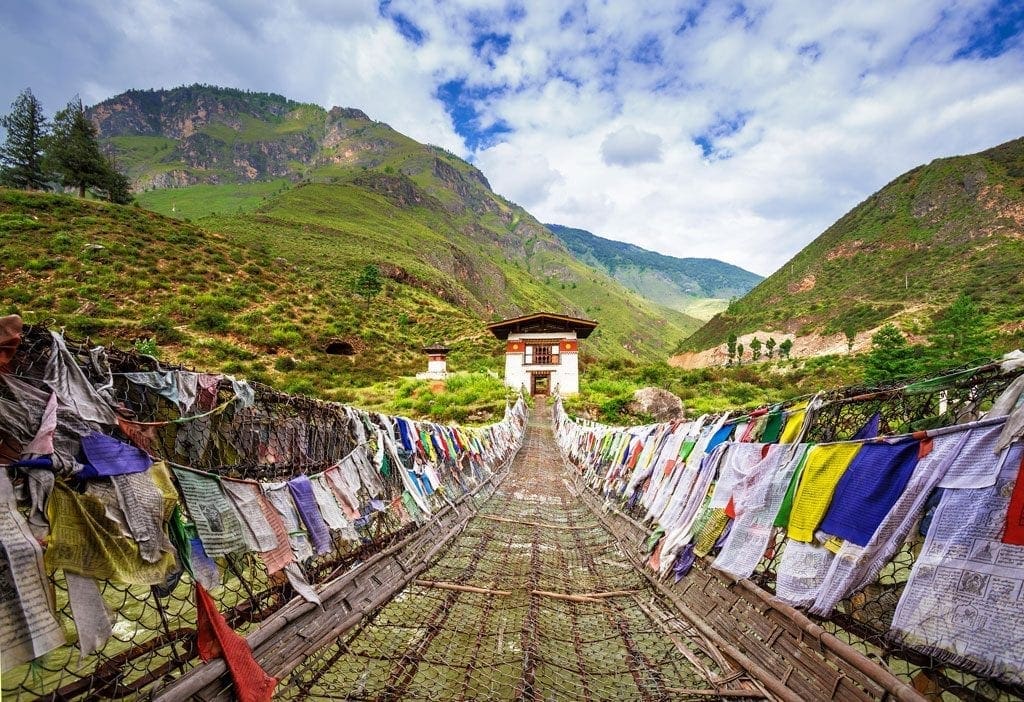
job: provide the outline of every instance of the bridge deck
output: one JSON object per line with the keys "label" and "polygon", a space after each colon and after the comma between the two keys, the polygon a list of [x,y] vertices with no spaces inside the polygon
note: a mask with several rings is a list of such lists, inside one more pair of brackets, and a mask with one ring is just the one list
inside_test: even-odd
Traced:
{"label": "bridge deck", "polygon": [[531,418],[525,444],[503,484],[429,570],[356,628],[304,660],[278,688],[278,696],[286,699],[331,700],[427,699],[436,700],[648,700],[712,698],[717,688],[730,697],[761,698],[764,691],[687,623],[671,614],[671,608],[628,561],[617,542],[571,489],[552,435],[549,409],[538,406]]}

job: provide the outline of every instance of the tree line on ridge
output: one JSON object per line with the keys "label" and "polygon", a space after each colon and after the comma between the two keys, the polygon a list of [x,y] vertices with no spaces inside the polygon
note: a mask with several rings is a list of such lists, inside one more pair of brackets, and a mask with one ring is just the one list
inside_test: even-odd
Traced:
{"label": "tree line on ridge", "polygon": [[0,124],[6,131],[6,139],[0,147],[0,185],[23,190],[56,190],[68,188],[77,190],[81,198],[88,192],[115,203],[126,204],[132,201],[129,179],[119,171],[114,161],[101,151],[96,128],[87,117],[81,99],[77,96],[55,114],[52,122],[46,118],[41,103],[27,87],[12,103],[11,112],[0,117]]}

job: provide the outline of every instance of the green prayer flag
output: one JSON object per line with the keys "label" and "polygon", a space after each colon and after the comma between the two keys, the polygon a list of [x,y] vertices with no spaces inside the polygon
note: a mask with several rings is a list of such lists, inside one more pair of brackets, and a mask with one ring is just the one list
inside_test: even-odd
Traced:
{"label": "green prayer flag", "polygon": [[793,474],[779,510],[774,522],[774,526],[786,528],[789,522],[794,498],[810,450],[807,448],[801,457],[799,464]]}

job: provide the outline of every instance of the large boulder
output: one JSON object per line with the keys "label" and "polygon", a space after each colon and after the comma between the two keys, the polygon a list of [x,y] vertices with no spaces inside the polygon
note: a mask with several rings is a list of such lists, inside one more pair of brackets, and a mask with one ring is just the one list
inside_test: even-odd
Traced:
{"label": "large boulder", "polygon": [[679,397],[664,389],[653,387],[646,387],[638,390],[634,393],[633,400],[628,407],[628,411],[632,414],[638,414],[649,415],[659,422],[665,422],[684,418],[683,402]]}

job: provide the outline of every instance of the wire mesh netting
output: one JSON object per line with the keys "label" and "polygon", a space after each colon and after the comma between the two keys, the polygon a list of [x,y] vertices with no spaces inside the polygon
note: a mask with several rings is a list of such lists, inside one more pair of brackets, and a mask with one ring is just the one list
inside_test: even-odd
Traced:
{"label": "wire mesh netting", "polygon": [[[111,391],[122,416],[117,435],[146,449],[151,455],[222,476],[262,481],[283,480],[320,471],[346,457],[361,444],[355,421],[365,421],[346,412],[342,405],[281,393],[261,384],[252,384],[252,405],[235,402],[236,390],[229,378],[219,378],[200,418],[182,418],[180,408],[165,396],[129,380],[125,374],[138,371],[175,371],[176,367],[159,366],[153,358],[107,349],[100,364],[88,343],[67,342],[68,349],[89,380],[97,386],[112,377]],[[128,585],[104,580],[97,581],[105,607],[112,615],[112,636],[100,650],[88,656],[80,656],[66,580],[59,569],[51,576],[57,619],[70,643],[2,674],[2,699],[137,699],[198,666],[193,578],[180,568],[165,584],[153,586]],[[331,551],[298,564],[309,584],[324,583],[417,531],[425,519],[402,502],[403,486],[397,470],[379,476],[384,488],[380,502],[390,509],[365,508],[353,525],[358,541],[333,530]],[[216,559],[221,574],[220,585],[211,593],[230,626],[242,634],[250,633],[297,595],[282,571],[270,576],[262,560],[254,553],[237,553]],[[8,368],[8,378],[36,384],[43,378],[53,351],[51,334],[43,327],[28,328]],[[476,485],[491,469],[475,458],[468,462],[444,461],[442,489],[429,498],[436,509]],[[0,464],[17,459],[17,441],[0,430]],[[0,411],[8,411],[17,397],[0,381]],[[75,418],[60,408],[58,421],[72,423]],[[371,429],[376,416],[370,413],[363,434]]]}
{"label": "wire mesh netting", "polygon": [[[1024,687],[1006,684],[948,664],[941,660],[903,645],[889,634],[896,608],[925,538],[920,529],[914,529],[907,540],[884,568],[875,582],[842,600],[829,619],[819,620],[825,629],[849,643],[869,657],[883,661],[895,674],[913,684],[916,689],[934,698],[1003,701],[1024,699]],[[1020,372],[1003,373],[994,364],[977,372],[968,371],[953,373],[944,380],[929,381],[870,392],[851,390],[837,396],[822,408],[809,428],[808,441],[830,441],[850,439],[877,412],[882,418],[880,433],[893,434],[956,424],[977,417],[1010,385]],[[770,592],[775,592],[775,575],[787,542],[780,532],[773,548],[760,565],[753,580]]]}
{"label": "wire mesh netting", "polygon": [[[829,618],[812,617],[821,627],[868,658],[877,661],[928,698],[938,700],[971,700],[1000,702],[1024,699],[1024,687],[1007,683],[907,646],[890,633],[896,609],[924,540],[924,530],[915,526],[874,582],[841,600]],[[1004,373],[996,363],[981,368],[955,371],[942,378],[883,388],[846,388],[821,394],[822,404],[807,427],[805,440],[812,443],[849,440],[877,414],[880,434],[899,434],[963,423],[980,417],[1024,370],[1019,368]],[[774,594],[778,570],[788,543],[784,529],[778,529],[750,581],[769,594]],[[642,503],[624,497],[611,508],[637,529],[634,541],[641,550],[655,542],[647,540],[657,525],[651,522]],[[697,562],[696,570],[713,579],[717,573],[708,566],[718,552],[716,547],[706,560]],[[604,466],[590,467],[588,475],[600,475]]]}
{"label": "wire mesh netting", "polygon": [[431,569],[358,627],[309,657],[282,682],[280,694],[287,699],[320,700],[430,699],[435,700],[649,700],[706,698],[717,693],[761,697],[763,691],[725,658],[717,648],[677,616],[627,560],[615,540],[572,491],[551,434],[549,409],[535,409],[524,446],[504,483]]}
{"label": "wire mesh netting", "polygon": [[[291,699],[629,700],[753,698],[773,696],[716,642],[684,616],[665,590],[634,566],[636,555],[596,512],[588,495],[578,495],[552,439],[550,411],[539,405],[531,420],[526,444],[500,488],[416,579],[351,629],[303,655],[278,688],[278,696]],[[220,379],[202,417],[182,419],[173,401],[127,380],[123,373],[156,370],[155,361],[132,353],[109,352],[113,394],[128,419],[120,424],[121,435],[147,447],[151,454],[224,476],[270,481],[324,469],[360,446],[355,418],[338,405],[289,396],[255,384],[252,406],[243,407],[230,380]],[[192,579],[186,572],[157,587],[100,582],[102,598],[115,617],[112,639],[97,653],[82,659],[71,644],[3,674],[4,699],[143,698],[197,667]],[[1024,700],[1024,692],[911,649],[888,636],[895,608],[922,542],[916,529],[875,582],[846,599],[821,626],[933,699]],[[967,420],[984,410],[1013,378],[991,368],[905,388],[849,389],[831,393],[808,427],[807,439],[818,442],[850,438],[877,411],[882,433],[909,431]],[[223,578],[214,596],[229,625],[244,634],[251,632],[291,601],[295,593],[286,578],[268,575],[262,561],[250,553],[218,558]],[[302,573],[310,583],[324,583],[423,528],[406,510],[367,511],[357,523],[358,542],[336,536],[331,552],[302,563]],[[735,604],[736,595],[709,587],[701,593],[710,609],[744,611],[733,638],[743,646],[769,645],[779,627],[769,607],[758,601]],[[49,333],[30,330],[11,365],[13,376],[32,382],[42,377],[52,351]],[[465,495],[482,479],[481,465],[445,464],[443,495]],[[752,580],[771,594],[785,541],[780,536],[764,557]],[[71,642],[76,634],[64,579],[59,571],[52,577],[60,623]],[[68,344],[77,361],[95,384],[106,376],[85,344]],[[623,504],[619,508],[636,532],[633,551],[640,553],[650,533],[635,520],[643,515]],[[382,477],[386,504],[400,499],[403,488],[396,471]],[[781,649],[776,659],[815,668],[820,659]],[[839,664],[806,676],[840,680],[847,675]],[[871,682],[860,680],[856,699],[870,698]],[[0,463],[15,457],[8,448],[0,441]],[[0,402],[13,399],[0,382]],[[696,568],[714,580],[706,566]]]}

